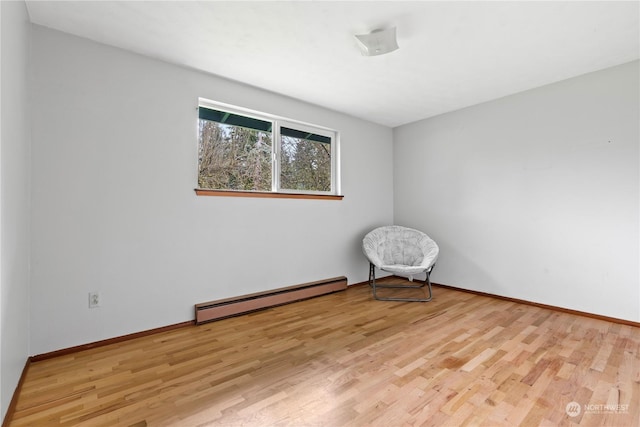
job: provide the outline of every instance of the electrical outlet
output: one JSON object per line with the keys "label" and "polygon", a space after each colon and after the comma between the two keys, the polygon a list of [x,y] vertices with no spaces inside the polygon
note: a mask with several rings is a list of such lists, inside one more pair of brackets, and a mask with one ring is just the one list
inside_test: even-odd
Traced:
{"label": "electrical outlet", "polygon": [[90,292],[89,295],[89,308],[95,308],[100,307],[100,302],[101,304],[100,297],[100,293],[98,292]]}

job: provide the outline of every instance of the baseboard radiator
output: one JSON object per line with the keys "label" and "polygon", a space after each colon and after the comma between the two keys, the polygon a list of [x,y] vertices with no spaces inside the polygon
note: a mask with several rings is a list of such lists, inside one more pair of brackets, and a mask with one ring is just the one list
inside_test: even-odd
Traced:
{"label": "baseboard radiator", "polygon": [[229,317],[243,314],[255,311],[336,292],[345,290],[347,287],[347,278],[343,276],[329,279],[313,282],[257,293],[197,304],[195,306],[195,310],[196,324],[201,324]]}

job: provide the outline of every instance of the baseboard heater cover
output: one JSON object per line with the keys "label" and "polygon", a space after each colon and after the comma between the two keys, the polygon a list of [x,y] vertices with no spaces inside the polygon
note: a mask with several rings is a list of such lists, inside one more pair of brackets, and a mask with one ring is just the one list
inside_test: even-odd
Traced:
{"label": "baseboard heater cover", "polygon": [[344,290],[347,288],[347,278],[343,276],[313,282],[257,293],[202,303],[195,305],[196,325],[272,307]]}

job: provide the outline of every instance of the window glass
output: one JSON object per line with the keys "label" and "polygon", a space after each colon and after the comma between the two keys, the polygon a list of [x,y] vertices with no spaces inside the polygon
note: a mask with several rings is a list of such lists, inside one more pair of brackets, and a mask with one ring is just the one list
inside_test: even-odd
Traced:
{"label": "window glass", "polygon": [[208,189],[246,190],[259,191],[272,191],[272,143],[271,122],[205,108],[200,108],[199,133],[199,164],[198,187]]}
{"label": "window glass", "polygon": [[284,127],[280,127],[281,142],[280,159],[280,186],[283,190],[312,191],[327,192],[331,191],[331,138]]}

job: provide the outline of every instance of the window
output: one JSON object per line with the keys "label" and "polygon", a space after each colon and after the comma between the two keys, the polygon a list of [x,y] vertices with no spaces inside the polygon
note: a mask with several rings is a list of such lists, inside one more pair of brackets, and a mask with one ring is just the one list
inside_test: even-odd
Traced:
{"label": "window", "polygon": [[329,129],[200,99],[199,109],[198,142],[198,190],[215,190],[287,194],[338,195],[338,161],[337,132]]}

